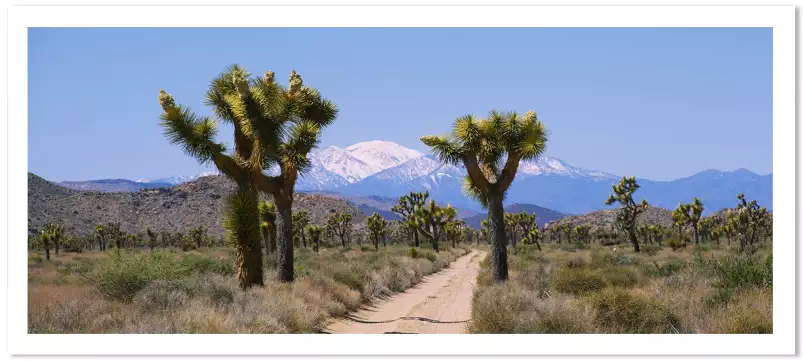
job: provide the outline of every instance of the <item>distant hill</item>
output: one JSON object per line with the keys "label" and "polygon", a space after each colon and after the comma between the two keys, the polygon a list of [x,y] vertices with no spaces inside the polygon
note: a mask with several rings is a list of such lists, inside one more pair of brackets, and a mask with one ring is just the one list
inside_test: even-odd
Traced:
{"label": "distant hill", "polygon": [[[590,225],[592,231],[602,228],[608,230],[615,221],[616,212],[613,208],[608,210],[600,210],[587,213],[582,215],[568,216],[549,224],[559,225],[567,223],[574,226],[581,225]],[[672,227],[673,223],[670,210],[658,207],[650,207],[638,217],[637,222],[641,223],[661,225],[668,228]]]}
{"label": "distant hill", "polygon": [[[225,236],[225,232],[220,223],[225,207],[225,197],[234,191],[235,184],[224,176],[208,176],[170,188],[151,189],[128,192],[75,191],[61,186],[29,173],[28,178],[28,218],[34,231],[49,221],[62,221],[69,233],[80,235],[92,233],[96,224],[119,221],[123,230],[131,233],[144,234],[148,227],[156,231],[184,232],[201,225],[209,229],[210,235],[217,237]],[[295,196],[294,211],[305,210],[309,212],[312,223],[323,224],[331,212],[345,212],[354,214],[354,223],[362,223],[366,215],[346,201],[324,195],[299,193]]]}
{"label": "distant hill", "polygon": [[77,181],[66,181],[58,183],[58,185],[74,190],[85,191],[116,192],[130,192],[145,189],[168,188],[174,186],[170,183],[152,182],[140,182],[123,179],[103,179],[101,180]]}
{"label": "distant hill", "polygon": [[[547,223],[569,216],[566,214],[562,213],[536,205],[528,204],[513,204],[505,206],[505,213],[516,213],[525,211],[529,214],[536,213],[536,224],[542,227]],[[479,214],[465,219],[467,225],[479,229],[481,225],[482,220],[486,218],[488,214]]]}

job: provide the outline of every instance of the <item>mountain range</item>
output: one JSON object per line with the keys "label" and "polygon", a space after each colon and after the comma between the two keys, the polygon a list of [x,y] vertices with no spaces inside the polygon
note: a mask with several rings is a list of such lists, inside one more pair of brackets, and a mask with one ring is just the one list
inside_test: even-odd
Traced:
{"label": "mountain range", "polygon": [[[432,198],[442,203],[448,203],[462,210],[466,218],[470,212],[483,213],[479,204],[463,195],[461,188],[465,174],[464,168],[441,164],[434,157],[392,142],[378,140],[358,143],[344,148],[332,146],[314,150],[310,155],[312,166],[300,177],[296,187],[297,191],[335,194],[345,198],[372,198],[387,203],[410,191],[429,191]],[[514,182],[508,192],[506,203],[533,204],[565,214],[580,214],[607,208],[603,203],[620,176],[609,173],[578,168],[554,157],[542,157],[534,161],[522,162]],[[639,178],[640,190],[635,194],[638,200],[644,198],[655,206],[673,210],[679,202],[690,202],[693,197],[699,197],[706,206],[706,216],[721,209],[735,206],[737,193],[745,193],[748,198],[757,200],[760,205],[772,210],[772,174],[760,175],[745,169],[732,171],[706,170],[685,178],[669,181],[656,181]],[[125,180],[99,180],[75,182],[61,182],[61,186],[81,190],[112,191],[133,191],[179,184],[203,175],[187,177],[174,176],[157,179]]]}

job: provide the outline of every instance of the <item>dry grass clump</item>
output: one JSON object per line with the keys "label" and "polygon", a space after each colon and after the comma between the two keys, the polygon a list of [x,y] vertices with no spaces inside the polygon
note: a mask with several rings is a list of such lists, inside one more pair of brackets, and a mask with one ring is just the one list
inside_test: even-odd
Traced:
{"label": "dry grass clump", "polygon": [[[113,255],[97,258],[87,258],[91,263],[81,276],[57,285],[44,278],[29,282],[29,332],[34,333],[314,333],[323,329],[328,319],[357,309],[365,301],[403,290],[420,281],[423,276],[439,270],[467,252],[469,248],[453,248],[435,255],[435,263],[426,258],[411,258],[407,247],[393,246],[378,252],[370,251],[328,249],[317,253],[301,251],[297,255],[297,281],[289,284],[276,282],[274,270],[267,270],[264,287],[240,291],[228,265],[232,263],[231,253],[221,254],[217,249],[204,253],[124,253],[119,257]],[[63,262],[56,274],[72,273],[73,268],[62,268]],[[46,262],[40,266],[51,268]]]}
{"label": "dry grass clump", "polygon": [[591,244],[590,250],[567,252],[555,247],[545,247],[543,252],[524,249],[510,255],[510,280],[506,283],[492,283],[489,258],[482,262],[473,303],[470,332],[477,333],[772,333],[772,256],[770,247],[761,248],[756,255],[747,256],[712,246],[673,251],[668,248],[654,249],[651,255]]}
{"label": "dry grass clump", "polygon": [[637,291],[618,288],[607,288],[587,298],[595,313],[594,318],[600,330],[609,333],[679,333],[680,326],[678,317],[666,306],[657,299]]}

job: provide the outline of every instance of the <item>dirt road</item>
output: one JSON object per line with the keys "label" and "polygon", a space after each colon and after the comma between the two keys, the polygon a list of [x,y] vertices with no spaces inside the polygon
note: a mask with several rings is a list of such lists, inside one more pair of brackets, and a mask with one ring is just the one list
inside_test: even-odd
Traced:
{"label": "dirt road", "polygon": [[382,300],[355,313],[348,318],[335,321],[327,327],[327,332],[338,333],[465,333],[466,322],[471,318],[471,299],[479,268],[479,263],[485,256],[485,252],[476,250],[456,260],[448,268],[424,278],[422,282],[402,293],[397,294],[386,300]]}

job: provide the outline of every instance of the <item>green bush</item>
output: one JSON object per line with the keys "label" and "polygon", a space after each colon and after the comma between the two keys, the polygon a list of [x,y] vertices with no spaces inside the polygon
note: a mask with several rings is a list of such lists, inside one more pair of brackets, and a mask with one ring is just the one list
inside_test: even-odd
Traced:
{"label": "green bush", "polygon": [[597,291],[602,289],[606,286],[606,282],[602,276],[591,270],[586,268],[561,268],[554,271],[550,278],[550,284],[552,288],[559,292],[577,295],[581,295]]}
{"label": "green bush", "polygon": [[418,258],[418,251],[415,247],[411,247],[410,250],[409,254],[411,258],[416,259]]}
{"label": "green bush", "polygon": [[438,258],[437,254],[431,251],[426,251],[422,253],[425,258],[431,262],[435,263],[438,259]]}
{"label": "green bush", "polygon": [[673,251],[676,251],[685,248],[687,245],[687,239],[682,237],[673,236],[673,237],[668,238],[665,242],[666,245],[670,247]]}
{"label": "green bush", "polygon": [[624,254],[616,253],[609,253],[597,251],[592,254],[592,258],[591,265],[596,267],[617,266],[637,265],[640,264],[641,259],[637,256],[629,256]]}
{"label": "green bush", "polygon": [[566,262],[565,266],[568,268],[579,268],[584,267],[588,264],[583,258],[579,257],[576,257]]}
{"label": "green bush", "polygon": [[559,248],[562,251],[571,252],[575,252],[578,248],[577,244],[569,243],[565,243],[567,244],[561,244]]}
{"label": "green bush", "polygon": [[590,296],[588,300],[595,312],[595,321],[599,328],[607,333],[676,333],[680,330],[679,319],[671,310],[657,300],[628,290],[617,288],[607,288]]}
{"label": "green bush", "polygon": [[684,261],[680,260],[671,260],[660,264],[656,263],[658,262],[653,262],[653,266],[646,266],[644,270],[645,275],[652,277],[667,277],[675,275],[688,265],[688,263]]}
{"label": "green bush", "polygon": [[182,267],[198,273],[211,273],[223,275],[234,275],[234,265],[230,260],[220,259],[215,259],[196,253],[183,254],[181,261]]}
{"label": "green bush", "polygon": [[365,252],[373,251],[376,249],[373,247],[368,246],[364,245],[361,245],[360,247],[360,251]]}
{"label": "green bush", "polygon": [[600,273],[610,286],[619,287],[631,287],[637,284],[638,280],[638,276],[632,269],[625,267],[608,267],[600,270]]}
{"label": "green bush", "polygon": [[724,257],[707,260],[700,258],[696,258],[696,265],[701,266],[709,271],[714,276],[714,280],[713,286],[715,290],[714,294],[706,301],[711,304],[727,303],[731,298],[734,292],[742,287],[753,286],[764,288],[772,288],[772,254],[767,254],[764,258],[756,255],[729,255]]}

